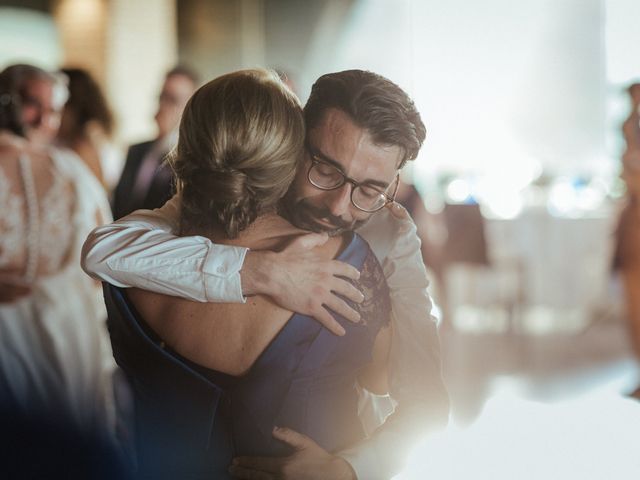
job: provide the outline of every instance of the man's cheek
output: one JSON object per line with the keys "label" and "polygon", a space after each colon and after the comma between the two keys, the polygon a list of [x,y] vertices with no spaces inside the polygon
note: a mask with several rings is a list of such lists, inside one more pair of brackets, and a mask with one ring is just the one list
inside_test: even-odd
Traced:
{"label": "man's cheek", "polygon": [[22,114],[22,122],[24,125],[31,126],[36,122],[37,116],[37,110],[32,107],[23,107]]}

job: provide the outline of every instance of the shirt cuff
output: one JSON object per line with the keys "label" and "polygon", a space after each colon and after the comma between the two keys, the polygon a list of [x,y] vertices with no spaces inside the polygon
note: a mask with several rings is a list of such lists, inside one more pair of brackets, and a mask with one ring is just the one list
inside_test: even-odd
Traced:
{"label": "shirt cuff", "polygon": [[226,245],[222,245],[212,244],[204,261],[203,268],[203,278],[206,297],[208,302],[221,302],[244,303],[246,300],[242,293],[240,273],[248,248]]}
{"label": "shirt cuff", "polygon": [[376,452],[372,449],[362,445],[360,448],[356,447],[341,452],[336,454],[348,462],[355,473],[358,480],[388,480],[388,478],[381,477],[376,468],[378,461],[376,457]]}

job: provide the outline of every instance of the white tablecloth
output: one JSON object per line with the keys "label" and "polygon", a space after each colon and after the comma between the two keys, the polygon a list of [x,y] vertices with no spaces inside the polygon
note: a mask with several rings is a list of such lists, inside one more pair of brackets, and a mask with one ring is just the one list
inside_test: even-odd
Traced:
{"label": "white tablecloth", "polygon": [[607,209],[597,214],[576,218],[554,217],[544,209],[529,209],[513,220],[488,219],[486,223],[486,231],[489,254],[493,264],[499,266],[507,261],[519,261],[522,267],[524,294],[524,304],[539,305],[562,308],[599,306],[606,299],[610,275],[610,268],[613,249],[613,235],[615,220],[613,209]]}
{"label": "white tablecloth", "polygon": [[561,322],[566,328],[579,328],[619,303],[619,298],[611,293],[611,262],[613,251],[616,216],[614,205],[609,205],[599,211],[577,218],[552,216],[545,208],[532,208],[524,210],[518,217],[511,219],[486,219],[485,229],[490,267],[456,265],[447,272],[447,298],[453,321],[468,323],[475,307],[494,309],[482,315],[487,321],[496,321],[504,327],[507,323],[515,321],[527,328],[526,323],[535,324],[532,329],[544,331]]}

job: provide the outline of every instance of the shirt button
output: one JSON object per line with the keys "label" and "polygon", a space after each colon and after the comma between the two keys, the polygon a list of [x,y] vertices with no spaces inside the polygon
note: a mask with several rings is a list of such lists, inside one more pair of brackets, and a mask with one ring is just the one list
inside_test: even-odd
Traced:
{"label": "shirt button", "polygon": [[220,273],[224,273],[226,272],[226,268],[224,266],[221,266],[217,267],[217,272]]}

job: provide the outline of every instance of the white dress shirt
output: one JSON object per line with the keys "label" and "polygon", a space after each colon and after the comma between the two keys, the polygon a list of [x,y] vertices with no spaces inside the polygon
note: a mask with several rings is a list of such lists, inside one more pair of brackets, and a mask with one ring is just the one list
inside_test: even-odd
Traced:
{"label": "white dress shirt", "polygon": [[[428,282],[414,223],[404,210],[397,216],[384,209],[374,215],[358,232],[370,245],[381,264],[391,293],[393,336],[390,358],[390,396],[376,396],[362,390],[360,415],[367,432],[374,432],[364,440],[339,454],[351,464],[360,480],[388,479],[401,469],[404,458],[417,436],[444,425],[448,422],[449,400],[442,378],[439,341],[435,319],[431,314],[431,301],[427,291]],[[109,225],[96,228],[89,236],[83,248],[82,266],[90,276],[121,287],[136,287],[203,302],[244,302],[240,282],[240,272],[247,248],[215,244],[201,236],[176,237],[179,214],[179,199],[177,195],[160,209],[137,211]],[[392,412],[380,428],[375,428]]]}

